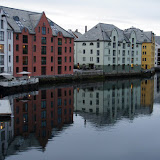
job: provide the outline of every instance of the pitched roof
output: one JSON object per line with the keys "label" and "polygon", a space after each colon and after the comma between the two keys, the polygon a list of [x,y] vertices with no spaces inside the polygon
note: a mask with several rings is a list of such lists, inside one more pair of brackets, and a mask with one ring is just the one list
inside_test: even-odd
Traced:
{"label": "pitched roof", "polygon": [[[0,7],[1,8],[2,8],[6,16],[8,22],[11,27],[13,28],[14,32],[16,32],[21,33],[21,32],[24,27],[27,28],[30,34],[35,34],[35,28],[37,25],[43,13],[39,13],[30,11],[28,11],[17,9],[1,6]],[[57,36],[58,32],[60,32],[62,33],[64,37],[68,37],[73,38],[73,36],[68,32],[59,26],[55,23],[48,19],[49,22],[52,29],[53,35],[53,36]],[[53,23],[50,23],[51,22]]]}
{"label": "pitched roof", "polygon": [[155,36],[155,42],[160,45],[160,36]]}
{"label": "pitched roof", "polygon": [[124,41],[129,42],[130,36],[131,38],[131,33],[134,31],[136,35],[137,41],[136,43],[151,42],[152,42],[152,34],[154,34],[150,31],[151,32],[145,32],[139,29],[133,27],[125,30],[124,31],[115,26],[111,24],[107,24],[101,23],[98,24],[92,28],[87,32],[80,37],[75,40],[76,41],[98,41],[96,40],[103,41],[111,41],[110,36],[111,38],[112,32],[115,28],[118,34],[118,40],[119,42],[123,42]]}

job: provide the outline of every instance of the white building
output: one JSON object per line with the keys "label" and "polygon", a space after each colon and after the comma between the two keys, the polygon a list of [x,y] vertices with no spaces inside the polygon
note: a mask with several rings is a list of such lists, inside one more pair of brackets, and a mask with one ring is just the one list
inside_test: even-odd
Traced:
{"label": "white building", "polygon": [[10,26],[8,25],[7,21],[7,17],[8,15],[3,11],[4,10],[0,8],[0,73],[5,72],[9,73],[13,75],[13,32]]}
{"label": "white building", "polygon": [[158,67],[159,69],[160,65],[160,36],[155,36],[155,67]]}
{"label": "white building", "polygon": [[121,30],[115,26],[114,25],[99,23],[87,32],[75,40],[75,52],[76,56],[74,61],[75,65],[79,65],[81,69],[85,66],[92,68],[103,69],[104,72],[109,73],[116,72],[114,73],[121,72],[140,72],[141,70],[141,50],[142,42],[137,39],[137,32],[134,30],[124,30],[126,31]]}

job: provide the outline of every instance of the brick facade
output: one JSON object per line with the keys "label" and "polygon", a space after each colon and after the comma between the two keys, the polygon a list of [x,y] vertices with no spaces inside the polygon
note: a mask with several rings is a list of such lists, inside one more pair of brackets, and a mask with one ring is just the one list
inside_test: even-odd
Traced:
{"label": "brick facade", "polygon": [[[17,77],[23,76],[17,74],[18,72],[25,71],[31,72],[31,76],[39,76],[44,75],[51,76],[49,75],[73,74],[74,44],[74,39],[65,37],[63,35],[61,32],[58,32],[57,36],[53,36],[51,27],[46,17],[44,11],[36,27],[35,28],[35,34],[30,34],[27,28],[23,28],[22,32],[20,33],[15,33],[14,31],[14,76]],[[25,48],[28,48],[28,51],[25,51]]]}

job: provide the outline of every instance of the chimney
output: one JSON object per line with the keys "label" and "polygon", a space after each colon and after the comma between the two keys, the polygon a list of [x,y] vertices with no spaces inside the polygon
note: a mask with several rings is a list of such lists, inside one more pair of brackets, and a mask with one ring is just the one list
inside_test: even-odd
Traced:
{"label": "chimney", "polygon": [[85,26],[85,34],[87,31],[87,26]]}
{"label": "chimney", "polygon": [[78,32],[78,29],[76,29],[75,32]]}

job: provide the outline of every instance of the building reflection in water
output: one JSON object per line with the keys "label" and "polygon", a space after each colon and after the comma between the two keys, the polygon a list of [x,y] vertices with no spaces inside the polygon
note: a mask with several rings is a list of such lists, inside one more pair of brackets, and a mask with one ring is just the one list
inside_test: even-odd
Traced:
{"label": "building reflection in water", "polygon": [[14,119],[15,119],[14,123],[15,125],[14,130],[15,136],[19,136],[20,135],[24,137],[28,137],[31,133],[35,133],[35,135],[40,144],[43,148],[45,147],[48,141],[48,139],[52,137],[52,129],[55,128],[61,129],[64,124],[71,124],[73,121],[73,87],[69,87],[71,88],[59,88],[44,90],[40,90],[38,95],[28,95],[28,97],[19,98],[14,100]]}
{"label": "building reflection in water", "polygon": [[[102,126],[100,125],[112,124],[116,122],[116,120],[120,119],[124,117],[131,119],[141,114],[151,114],[153,110],[153,103],[154,85],[154,81],[152,80],[145,80],[141,82],[141,80],[136,79],[134,80],[125,80],[113,81],[109,81],[102,83],[96,84],[87,84],[87,86],[83,85],[77,87],[74,91],[74,108],[75,112],[84,117],[84,125],[85,123],[85,126],[87,121],[91,121],[97,125]],[[90,114],[93,113],[95,114]],[[96,116],[99,115],[101,116]]]}

